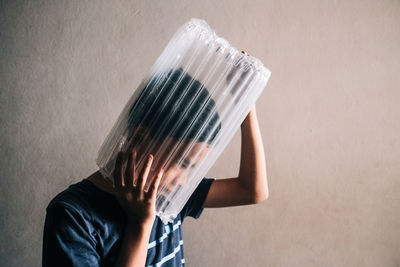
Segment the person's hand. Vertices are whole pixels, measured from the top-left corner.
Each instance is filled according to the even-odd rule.
[[[128,154],[128,158],[123,152],[119,152],[117,158],[114,173],[114,195],[118,200],[126,215],[129,223],[146,224],[150,224],[152,225],[155,218],[155,207],[156,195],[160,181],[163,175],[163,169],[158,169],[156,176],[151,182],[148,191],[144,190],[145,185],[150,171],[153,160],[153,155],[149,155],[143,168],[138,175],[135,171],[136,157],[136,150]],[[123,166],[127,157],[128,161],[124,170]]]

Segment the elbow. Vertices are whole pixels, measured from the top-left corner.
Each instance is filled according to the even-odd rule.
[[[268,189],[264,190],[263,192],[257,193],[253,195],[253,204],[257,204],[261,203],[265,201],[269,198],[269,193]]]
[[[257,204],[261,203],[265,201],[269,198],[269,192],[268,183],[266,183],[261,186],[260,185],[254,196],[254,203]],[[265,176],[265,179],[262,180],[266,181],[267,180]]]
[[[261,195],[263,196],[258,196],[253,199],[253,204],[259,204],[267,200],[268,199],[268,195]]]
[[[246,185],[246,184],[242,182],[242,180],[246,181],[246,179],[240,179],[238,180],[243,190],[247,197],[247,202],[250,204],[257,204],[261,203],[265,201],[269,198],[269,194],[268,183],[266,182],[266,178],[262,179],[258,179],[254,178],[254,180],[259,180],[263,181],[260,183],[259,181],[255,186],[254,184],[250,185]]]

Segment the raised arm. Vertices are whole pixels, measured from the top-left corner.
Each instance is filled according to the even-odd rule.
[[[205,201],[203,207],[207,208],[214,207],[224,207],[259,203],[267,199],[269,194],[268,187],[266,165],[264,150],[261,135],[257,118],[255,105],[241,125],[241,155],[240,168],[238,177],[215,180],[212,185]]]

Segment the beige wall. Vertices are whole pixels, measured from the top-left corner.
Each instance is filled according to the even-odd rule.
[[[257,104],[267,160],[270,199],[260,205],[206,210],[198,221],[189,219],[184,226],[185,255],[188,266],[400,266],[400,8],[400,2],[395,0],[331,1],[1,1],[0,8],[0,93],[1,139],[0,184],[1,229],[0,266],[38,266],[41,260],[42,232],[46,205],[56,193],[96,170],[95,159],[97,151],[127,100],[177,28],[191,17],[203,18],[221,35],[237,47],[259,57],[272,72],[271,80]],[[238,173],[240,154],[240,138],[237,134],[208,176],[231,177]]]

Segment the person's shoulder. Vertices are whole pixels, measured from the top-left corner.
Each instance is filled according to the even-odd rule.
[[[204,177],[191,195],[181,211],[180,214],[182,220],[182,222],[185,217],[189,216],[198,219],[202,213],[203,209],[203,203],[204,203],[212,184],[215,180],[215,178],[208,178]]]
[[[84,179],[79,182],[75,183],[71,185],[66,189],[59,193],[52,199],[47,207],[47,210],[62,207],[71,210],[90,210],[92,206],[105,198],[109,197],[108,194],[99,189],[87,179]]]

